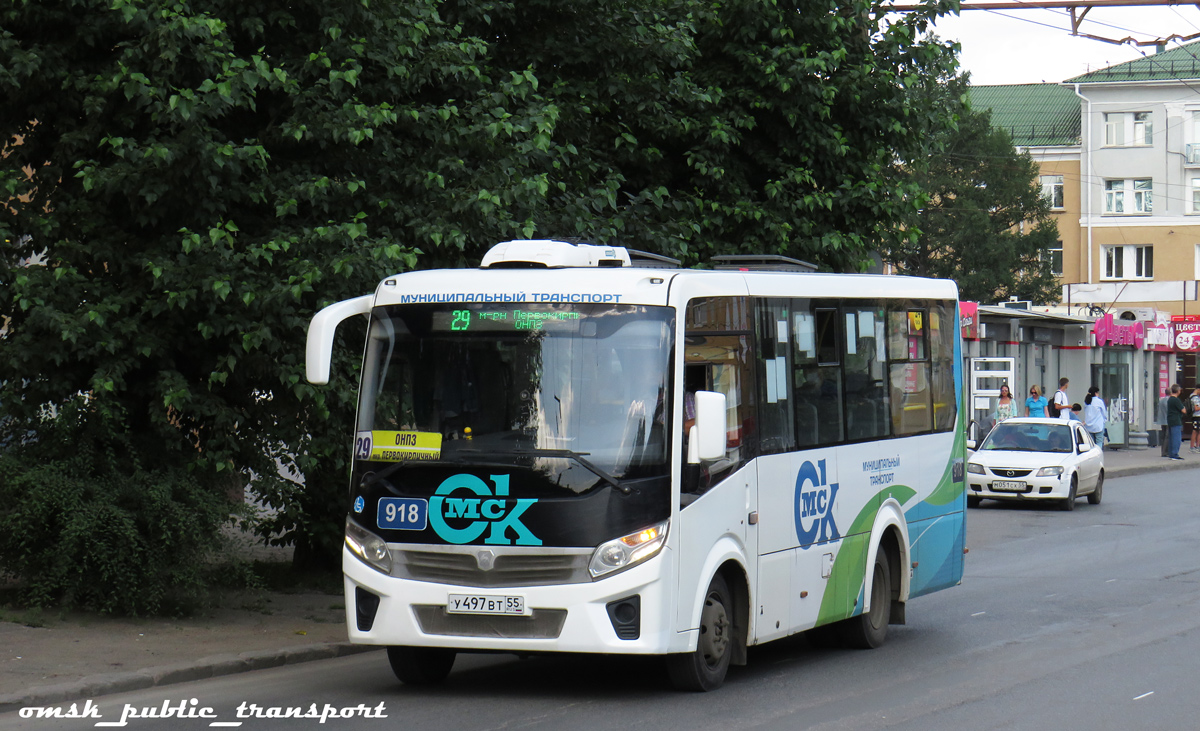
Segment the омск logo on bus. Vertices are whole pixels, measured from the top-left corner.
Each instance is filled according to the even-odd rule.
[[[508,508],[509,475],[491,475],[490,479],[495,485],[495,491],[482,478],[469,474],[456,474],[443,481],[430,499],[429,523],[439,537],[452,544],[465,544],[474,541],[491,528],[483,543],[494,545],[512,545],[514,541],[507,535],[511,529],[515,537],[515,545],[543,545],[520,520],[520,516],[538,499],[518,499]],[[448,520],[455,520],[455,528]]]
[[[795,524],[800,546],[806,548],[812,544],[841,538],[833,517],[833,507],[838,491],[838,483],[827,484],[826,460],[820,460],[815,464],[810,461],[804,463],[797,474],[795,496]]]

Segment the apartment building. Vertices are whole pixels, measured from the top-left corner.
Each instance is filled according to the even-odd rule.
[[[1080,98],[1070,89],[1057,84],[1026,84],[970,87],[970,99],[974,108],[991,110],[992,125],[1008,131],[1018,149],[1028,152],[1038,165],[1043,193],[1051,203],[1052,217],[1056,220],[1060,237],[1057,249],[1049,251],[1055,273],[1065,282],[1085,281],[1086,249],[1080,240],[1081,190]]]
[[[1039,165],[1043,190],[1053,205],[1062,241],[1062,250],[1050,252],[1062,281],[1061,305],[1069,315],[1086,315],[1144,322],[1161,352],[1153,381],[1194,384],[1198,381],[1197,356],[1200,351],[1200,302],[1197,298],[1197,282],[1200,278],[1200,41],[1051,84],[972,87],[970,96],[975,107],[991,109],[993,124],[1009,131],[1017,148],[1027,151]]]

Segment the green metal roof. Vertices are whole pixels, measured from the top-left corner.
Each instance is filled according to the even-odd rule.
[[[1145,57],[1102,69],[1069,79],[1062,83],[1105,83],[1135,81],[1178,80],[1200,80],[1200,42],[1194,42],[1156,53],[1151,53]]]
[[[992,127],[1002,128],[1009,132],[1016,146],[1076,145],[1080,143],[1081,117],[1080,100],[1070,88],[1055,84],[1025,84],[1019,85],[969,86],[969,101],[974,110],[991,110]]]

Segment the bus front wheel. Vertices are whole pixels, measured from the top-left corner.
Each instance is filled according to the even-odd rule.
[[[718,574],[712,580],[706,593],[700,619],[699,634],[696,650],[690,653],[667,655],[667,668],[671,681],[676,689],[689,691],[709,691],[717,689],[723,684],[730,662],[733,646],[733,605],[730,591],[722,576]]]
[[[442,682],[449,675],[456,658],[456,651],[450,649],[401,646],[388,646],[387,651],[389,663],[394,674],[403,683],[409,685],[428,685]]]
[[[890,620],[892,587],[887,553],[882,545],[877,551],[871,582],[871,608],[860,615],[843,621],[841,626],[844,640],[848,646],[860,649],[872,649],[881,646],[886,638]]]

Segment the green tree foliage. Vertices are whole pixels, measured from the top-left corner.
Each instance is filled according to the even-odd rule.
[[[886,257],[904,273],[957,280],[961,299],[991,303],[1004,301],[1011,297],[1043,304],[1059,300],[1058,284],[1048,252],[1058,241],[1057,225],[1051,217],[1049,203],[1041,194],[1037,166],[1027,153],[1017,153],[1007,132],[991,126],[990,112],[970,110],[965,103],[965,82],[959,79],[935,91],[962,100],[957,128],[930,139],[930,153],[912,165],[912,178],[930,198],[912,224],[920,235],[889,251]]]
[[[511,238],[573,235],[675,255],[692,264],[718,253],[761,252],[795,255],[838,269],[860,267],[867,250],[911,236],[902,226],[918,203],[917,185],[899,172],[949,118],[941,101],[908,93],[921,79],[944,76],[954,62],[948,46],[919,39],[932,14],[949,8],[949,0],[884,24],[877,3],[854,0],[773,4],[757,0],[487,1],[251,0],[15,0],[0,11],[0,190],[13,215],[0,215],[0,312],[12,321],[0,345],[0,409],[22,419],[82,391],[124,413],[131,444],[146,466],[186,464],[204,481],[232,471],[246,474],[277,511],[263,531],[298,544],[298,556],[336,557],[340,538],[356,365],[363,330],[347,327],[330,388],[313,388],[303,380],[304,336],[310,315],[328,303],[371,291],[383,275],[416,267],[473,265],[491,243]],[[303,476],[307,486],[274,477],[279,464]],[[41,253],[44,265],[20,267],[17,261]]]
[[[923,152],[924,139],[951,119],[942,98],[908,93],[920,79],[945,76],[956,63],[949,47],[917,39],[936,8],[885,23],[872,2],[698,2],[568,3],[534,0],[522,3],[464,4],[460,22],[489,43],[489,59],[495,68],[532,75],[554,123],[543,139],[546,158],[538,163],[548,187],[547,204],[535,219],[541,233],[566,232],[668,254],[691,264],[727,253],[776,253],[807,259],[836,270],[859,269],[867,251],[908,236],[900,222],[916,208],[920,191],[900,173],[902,163]]]
[[[182,465],[146,471],[128,445],[122,419],[79,397],[39,423],[26,425],[10,419],[0,433],[0,486],[0,578],[19,577],[24,601],[33,607],[61,605],[128,614],[187,613],[206,600],[214,569],[209,566],[220,546],[219,528],[231,518],[229,500],[202,485]]]

